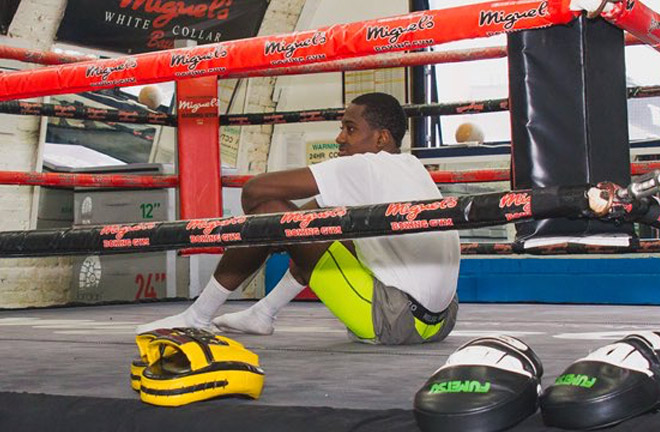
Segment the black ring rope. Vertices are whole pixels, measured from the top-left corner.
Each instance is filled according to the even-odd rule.
[[[56,230],[12,231],[0,232],[0,257],[18,257],[64,255],[127,253],[189,248],[276,245],[437,231],[456,230],[498,225],[532,219],[543,219],[555,217],[579,217],[588,213],[588,201],[586,197],[587,185],[568,187],[554,187],[466,196],[423,201],[325,209],[284,213],[186,221],[115,224]]]
[[[177,119],[175,115],[152,111],[146,109],[124,110],[94,108],[78,104],[58,104],[17,101],[0,102],[0,113],[20,115],[35,115],[74,119],[137,124],[146,124],[170,126],[177,126]],[[313,110],[265,113],[232,114],[220,116],[220,125],[230,125],[237,126],[330,121],[340,120],[345,108],[330,108]],[[411,105],[404,105],[404,110],[410,118],[416,117],[500,112],[509,110],[508,98],[486,100],[461,102]],[[660,96],[660,86],[627,88],[628,98],[646,98]]]

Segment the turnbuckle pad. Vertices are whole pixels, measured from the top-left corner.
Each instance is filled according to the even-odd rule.
[[[442,367],[438,369],[415,395],[414,412],[418,425],[423,432],[447,430],[452,431],[488,432],[504,430],[520,422],[537,411],[541,389],[540,382],[543,372],[541,361],[531,348],[518,339],[507,336],[476,338],[462,346],[453,353]]]
[[[572,363],[543,394],[541,400],[541,408],[543,420],[546,425],[569,429],[594,429],[610,426],[652,410],[660,404],[660,332],[639,332],[628,336],[612,344],[599,348],[587,356]]]
[[[147,403],[163,406],[177,406],[221,396],[237,396],[258,399],[263,388],[264,372],[259,366],[258,356],[234,340],[202,330],[187,328],[161,329],[141,334],[136,337],[140,358],[131,363],[131,381],[133,389],[139,385],[141,400]]]

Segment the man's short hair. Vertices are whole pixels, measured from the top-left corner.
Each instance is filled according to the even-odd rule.
[[[395,141],[396,146],[401,148],[401,142],[407,129],[407,117],[402,107],[396,98],[388,94],[375,92],[364,94],[353,99],[351,103],[365,107],[363,112],[363,116],[372,129],[388,129]]]

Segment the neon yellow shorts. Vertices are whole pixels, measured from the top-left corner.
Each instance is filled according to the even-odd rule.
[[[456,311],[451,307],[446,310],[453,313],[449,313],[440,321],[434,324],[426,324],[413,316],[408,296],[398,289],[386,286],[376,278],[371,273],[341,242],[334,242],[318,261],[311,275],[309,286],[334,315],[359,339],[384,344],[401,344],[420,343],[445,339],[454,324]]]

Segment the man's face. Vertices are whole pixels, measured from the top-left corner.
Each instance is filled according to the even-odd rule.
[[[339,134],[336,138],[336,141],[339,145],[339,156],[349,156],[354,154],[369,153],[376,153],[380,150],[378,147],[378,139],[380,135],[380,131],[376,129],[372,129],[362,115],[365,107],[361,105],[349,104],[341,121],[341,129]]]

